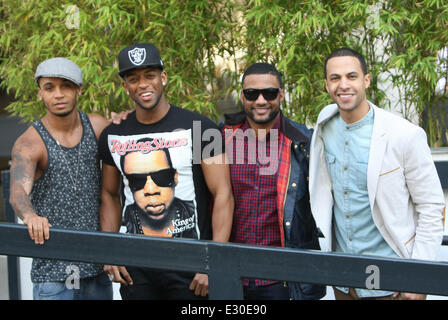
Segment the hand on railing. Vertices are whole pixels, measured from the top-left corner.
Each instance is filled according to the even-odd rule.
[[[196,274],[191,283],[189,287],[189,289],[193,291],[196,296],[200,296],[199,295],[204,297],[208,295],[209,284],[208,281],[208,274],[197,273]]]
[[[52,227],[47,218],[39,216],[34,213],[31,213],[23,215],[23,222],[28,228],[28,232],[31,239],[35,241],[35,244],[43,245],[45,240],[49,240],[50,234],[49,228]]]
[[[133,281],[129,274],[124,266],[119,266],[105,265],[104,268],[105,273],[109,275],[110,280],[114,282],[120,283],[127,286],[128,285],[133,285]]]

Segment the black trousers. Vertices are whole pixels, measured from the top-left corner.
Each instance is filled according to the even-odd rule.
[[[285,282],[280,282],[269,285],[263,286],[256,286],[254,280],[251,279],[248,286],[243,286],[244,296],[244,300],[289,300],[290,298],[289,292],[289,288],[283,284]]]
[[[209,297],[196,296],[189,288],[190,284],[196,273],[159,270],[146,268],[130,267],[125,267],[133,280],[133,285],[121,285],[120,290],[121,296],[123,300],[205,300]]]

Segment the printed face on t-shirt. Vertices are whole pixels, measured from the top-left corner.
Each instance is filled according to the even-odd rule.
[[[197,116],[175,106],[171,106],[170,110],[161,123],[146,125],[136,122],[135,112],[120,126],[109,126],[102,137],[100,145],[104,148],[105,163],[116,166],[123,176],[123,207],[122,212],[124,224],[128,232],[148,235],[199,239],[203,230],[205,239],[210,237],[211,227],[209,223],[209,208],[208,195],[200,164],[195,164],[193,157],[193,125]],[[201,133],[210,127],[216,128],[214,124],[199,117],[202,122],[199,129]],[[200,144],[199,153],[207,144]]]
[[[124,172],[129,181],[129,186],[134,196],[135,203],[152,219],[159,220],[164,218],[174,198],[174,188],[177,183],[177,172],[169,164],[164,150],[158,150],[147,153],[135,152],[130,153],[125,156],[124,167]]]

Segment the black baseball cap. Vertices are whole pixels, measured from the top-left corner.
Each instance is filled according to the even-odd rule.
[[[121,50],[118,56],[119,68],[119,75],[123,78],[126,72],[136,68],[150,66],[159,68],[163,70],[164,66],[158,50],[154,44],[150,43],[137,43],[124,48]]]

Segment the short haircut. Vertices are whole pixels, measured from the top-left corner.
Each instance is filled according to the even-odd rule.
[[[337,57],[351,56],[357,58],[359,61],[364,75],[368,74],[366,63],[364,57],[358,52],[350,48],[340,48],[335,50],[325,59],[324,68],[325,79],[327,76],[327,69],[326,71],[328,61],[332,58]]]
[[[170,168],[173,168],[173,166],[169,150],[166,148],[162,148],[149,152],[162,151],[164,152],[166,156],[167,162]],[[120,157],[120,165],[123,173],[126,174],[124,168],[125,161],[125,157],[129,154],[135,152],[139,152],[139,150],[130,150],[132,151],[128,151]],[[143,138],[136,141],[136,145],[140,143],[144,143],[148,142],[150,143],[155,139],[151,138]]]
[[[242,86],[244,83],[244,81],[247,76],[253,74],[270,74],[275,76],[279,83],[281,89],[282,85],[282,77],[280,73],[273,65],[266,63],[255,63],[253,64],[247,68],[243,75],[242,80]]]

